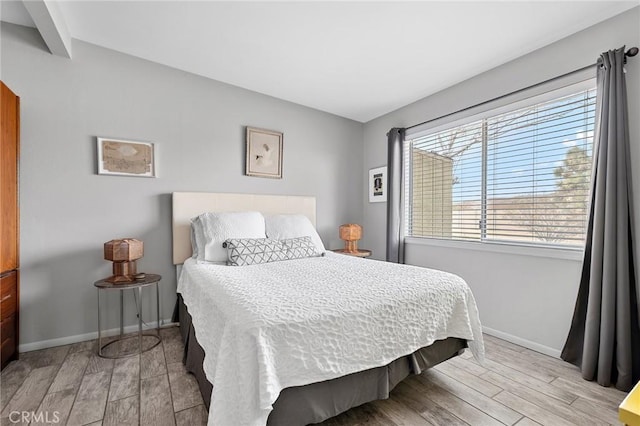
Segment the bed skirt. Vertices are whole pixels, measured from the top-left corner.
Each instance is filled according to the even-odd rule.
[[[465,339],[453,338],[435,341],[432,345],[420,349],[412,354],[399,358],[385,366],[379,367],[321,382],[283,389],[274,405],[268,419],[268,425],[274,426],[283,425],[303,425],[321,422],[349,409],[371,401],[388,398],[391,390],[406,377],[412,374],[417,374],[461,353],[467,346]],[[180,322],[180,330],[184,346],[183,362],[187,370],[196,377],[204,401],[208,409],[210,402],[212,385],[207,379],[203,369],[204,351],[196,339],[191,317],[179,293],[172,321]]]

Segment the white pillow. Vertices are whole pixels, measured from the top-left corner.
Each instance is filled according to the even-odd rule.
[[[190,219],[191,225],[191,237],[192,253],[192,257],[200,261],[204,261],[204,248],[205,244],[204,237],[204,233],[201,221],[200,220],[200,216]]]
[[[223,248],[223,244],[227,239],[250,238],[266,238],[265,225],[265,220],[261,213],[257,212],[234,212],[214,213],[210,212],[203,214],[192,220],[192,224],[195,224],[195,237],[198,248],[198,260],[202,260],[210,262],[226,262],[227,258],[227,250]],[[201,234],[198,233],[198,223],[202,230]]]
[[[265,217],[266,229],[266,233],[268,238],[280,240],[296,238],[309,236],[317,248],[319,254],[324,254],[326,251],[322,241],[315,228],[307,217],[303,215],[274,215]]]

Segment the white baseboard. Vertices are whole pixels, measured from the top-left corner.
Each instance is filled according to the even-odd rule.
[[[19,345],[18,350],[20,353],[43,349],[97,339],[98,335],[97,331],[88,333],[34,342],[22,344]],[[112,329],[104,330],[101,336],[106,337],[116,335],[120,332],[119,328],[114,328]],[[127,333],[136,332],[138,329],[138,325],[132,325],[124,327],[124,332]],[[168,319],[160,320],[162,327],[172,326],[178,324],[172,322],[170,318]],[[143,331],[156,328],[156,321],[143,325]]]
[[[518,337],[498,330],[493,329],[483,326],[483,332],[490,335],[533,350],[555,358],[560,358],[561,351],[541,344]]]

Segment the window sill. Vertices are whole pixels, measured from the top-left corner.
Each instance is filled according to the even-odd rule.
[[[530,256],[568,260],[582,262],[584,254],[584,249],[580,248],[573,248],[542,246],[535,246],[513,243],[487,242],[464,241],[450,240],[431,238],[405,237],[405,243],[411,245],[420,245],[436,247],[440,247],[488,252],[501,253],[513,255]]]

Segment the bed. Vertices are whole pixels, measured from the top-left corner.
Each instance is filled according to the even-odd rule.
[[[481,361],[484,353],[480,324],[473,295],[461,278],[444,272],[344,256],[328,252],[323,255],[240,267],[201,262],[192,258],[190,219],[206,212],[256,211],[268,215],[292,214],[303,215],[315,226],[315,199],[311,197],[197,193],[173,193],[174,264],[179,265],[177,316],[185,344],[184,362],[188,370],[195,375],[209,410],[209,424],[288,425],[316,423],[372,400],[386,398],[395,385],[410,374],[417,374],[468,349]]]

